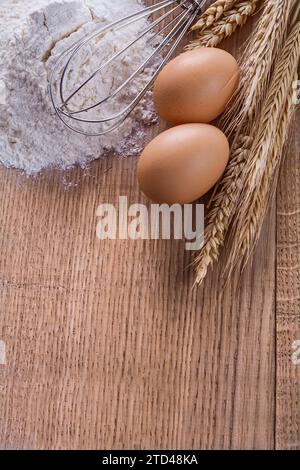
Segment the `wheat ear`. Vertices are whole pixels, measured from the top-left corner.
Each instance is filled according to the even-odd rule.
[[[251,129],[256,121],[261,109],[261,105],[265,97],[268,83],[272,72],[272,68],[284,40],[288,25],[291,12],[293,8],[293,2],[290,0],[266,0],[264,10],[257,26],[256,32],[250,38],[244,52],[241,62],[241,77],[238,89],[232,101],[228,110],[223,117],[222,124],[227,133],[235,132],[239,132],[239,128],[248,125],[247,133]]]
[[[282,109],[285,109],[287,100],[293,91],[293,85],[300,58],[300,21],[293,28],[287,39],[281,54],[276,64],[267,98],[258,124],[257,136],[248,158],[246,167],[244,168],[245,182],[242,189],[238,208],[235,215],[235,222],[232,227],[230,235],[231,243],[231,248],[227,265],[229,273],[240,264],[241,259],[246,262],[258,238],[262,224],[269,192],[272,187],[274,172],[283,147],[286,136],[287,127],[278,131],[278,122],[285,126],[288,121],[286,117],[282,117]]]
[[[193,31],[200,31],[206,28],[209,28],[218,20],[224,15],[224,13],[233,8],[234,6],[240,0],[217,0],[204,11],[195,25],[190,29]]]
[[[245,265],[256,246],[261,233],[265,216],[276,191],[281,161],[283,157],[285,143],[289,128],[295,112],[294,97],[294,92],[291,88],[288,96],[283,114],[282,114],[276,137],[274,141],[274,146],[269,156],[269,162],[262,180],[261,186],[253,198],[247,214],[247,218],[241,226],[240,239],[240,246],[237,248],[240,255],[237,262],[241,266]],[[234,266],[231,260],[227,263],[226,271],[230,274]],[[297,79],[297,75],[295,75],[295,80]]]
[[[188,44],[185,49],[188,50],[192,50],[201,47],[216,47],[226,38],[231,36],[239,26],[243,26],[251,15],[255,12],[258,0],[246,0],[236,3],[232,9],[225,11],[222,17],[214,23],[212,27],[202,30],[197,38]]]
[[[278,51],[283,41],[284,32],[287,26],[290,8],[286,11],[288,0],[268,0],[259,21],[255,32],[251,37],[247,49],[248,56],[244,59],[242,70],[242,76],[241,85],[234,104],[235,114],[239,113],[239,121],[234,139],[230,161],[223,178],[217,188],[211,201],[204,246],[195,261],[197,280],[199,284],[203,281],[208,268],[217,260],[236,210],[239,198],[244,182],[244,175],[243,170],[256,133],[256,125],[254,117],[258,112],[255,107],[260,109],[264,94],[259,87],[267,88],[274,61],[278,55]],[[258,75],[262,81],[260,86],[254,86],[252,94],[253,102],[249,101],[244,105],[247,95],[246,83],[252,86],[252,81],[256,82]],[[274,27],[278,35],[274,43],[275,35],[271,34]],[[259,51],[261,62],[255,60]],[[275,25],[273,21],[274,15],[277,21]]]
[[[233,192],[233,185],[238,185],[240,174],[249,154],[252,142],[251,138],[247,136],[240,136],[237,140],[232,149],[232,163],[221,182],[216,193],[211,202],[213,206],[209,213],[205,230],[204,245],[196,258],[194,262],[196,269],[196,283],[201,284],[206,276],[209,268],[219,257],[221,248],[223,247],[225,239],[236,205],[235,195],[238,195],[240,188],[237,187]]]

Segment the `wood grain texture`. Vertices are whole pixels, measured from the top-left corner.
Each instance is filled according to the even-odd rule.
[[[1,306],[0,334],[7,347],[7,366],[1,367],[0,440],[2,447],[43,448],[258,448],[273,446],[274,390],[273,386],[274,274],[274,219],[270,220],[263,237],[253,269],[248,269],[240,283],[233,282],[224,294],[219,296],[219,271],[215,271],[209,278],[203,290],[192,290],[193,272],[187,267],[191,259],[181,242],[158,241],[154,242],[98,241],[95,234],[96,221],[95,212],[99,203],[105,201],[115,202],[119,194],[128,194],[131,202],[145,201],[138,191],[135,175],[135,159],[111,160],[93,163],[90,175],[83,176],[80,170],[74,170],[71,175],[79,184],[66,191],[60,175],[52,174],[36,180],[27,180],[19,177],[13,171],[1,170],[1,243],[0,284]]]
[[[300,130],[299,113],[298,113],[291,137],[285,163],[282,170],[277,201],[277,272],[278,276],[277,285],[277,403],[276,414],[277,418],[276,437],[276,444],[278,449],[285,449],[300,450],[300,444],[300,164],[299,160],[300,144],[299,134]]]
[[[276,426],[275,411],[281,431],[277,433],[277,447],[293,443],[294,448],[299,439],[292,416],[297,406],[295,369],[285,361],[291,348],[285,332],[293,336],[289,315],[281,314],[282,322],[277,324],[279,339],[277,359],[282,355],[282,369],[277,368],[283,384],[276,390],[283,395],[276,398],[275,343],[276,250],[276,211],[274,207],[269,216],[255,257],[241,278],[235,277],[225,291],[220,293],[222,262],[210,273],[202,290],[192,290],[194,275],[190,265],[191,257],[181,241],[99,241],[96,237],[96,208],[102,202],[117,202],[119,195],[127,195],[130,202],[147,202],[138,189],[135,174],[136,158],[118,159],[111,157],[92,164],[88,170],[74,169],[66,174],[47,172],[35,179],[28,179],[13,170],[0,169],[0,307],[0,340],[5,343],[6,364],[0,364],[0,447],[34,449],[122,449],[126,448],[181,449],[271,449],[275,447]],[[234,36],[226,47],[235,52],[249,31],[249,27]],[[283,383],[288,366],[294,380],[292,388]],[[298,295],[290,284],[287,295]],[[299,142],[294,147],[294,159],[300,147]],[[286,172],[283,181],[289,181],[290,174]],[[289,423],[288,439],[284,427]],[[285,236],[278,228],[277,237]],[[285,193],[282,183],[282,201]],[[286,265],[291,259],[284,257]]]

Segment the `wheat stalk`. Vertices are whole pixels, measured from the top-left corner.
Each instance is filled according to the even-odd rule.
[[[251,15],[255,12],[258,0],[244,0],[246,1],[241,1],[235,4],[233,8],[227,11],[224,11],[223,16],[213,24],[212,28],[207,28],[201,31],[198,37],[187,45],[185,49],[188,50],[192,50],[201,47],[216,47],[226,38],[231,36],[239,26],[243,26]]]
[[[299,0],[294,0],[295,7],[294,8],[293,15],[291,20],[291,24],[293,25],[297,22],[300,17],[300,4]]]
[[[274,61],[277,57],[279,49],[282,43],[287,26],[291,5],[288,0],[267,0],[265,7],[256,29],[249,42],[247,49],[247,56],[244,60],[242,67],[242,76],[240,88],[233,105],[234,113],[239,116],[239,120],[236,124],[236,132],[233,143],[230,161],[223,178],[216,190],[211,202],[211,208],[208,218],[208,224],[206,232],[205,243],[195,262],[198,283],[202,282],[210,265],[217,260],[233,218],[236,214],[236,210],[239,200],[240,194],[244,184],[244,169],[247,158],[256,134],[256,127],[255,116],[259,114],[264,96],[264,89],[267,89]],[[250,87],[253,101],[247,99],[247,94]],[[236,116],[230,114],[233,121]],[[258,76],[262,82],[257,83]],[[256,60],[258,54],[260,59]],[[274,24],[274,17],[277,22]]]
[[[282,116],[282,109],[285,109],[287,100],[289,109],[293,90],[293,85],[300,58],[300,21],[293,28],[287,39],[281,54],[277,62],[265,104],[263,108],[257,131],[257,136],[248,158],[247,163],[243,171],[245,175],[245,183],[242,189],[238,208],[235,214],[235,222],[232,227],[230,236],[232,244],[227,266],[230,273],[239,264],[241,259],[247,261],[258,239],[267,205],[274,182],[274,173],[278,163],[284,143],[289,122],[286,116]],[[278,121],[285,129],[278,130]]]
[[[224,13],[233,8],[234,6],[239,0],[217,0],[204,11],[195,25],[190,29],[193,31],[197,31],[202,30],[206,28],[209,28],[218,20],[224,15]]]

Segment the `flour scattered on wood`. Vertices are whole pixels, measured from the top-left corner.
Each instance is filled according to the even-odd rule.
[[[141,3],[137,0],[57,0],[6,0],[0,3],[0,41],[1,45],[0,56],[0,161],[3,165],[24,170],[28,174],[34,174],[48,167],[59,167],[64,169],[76,164],[84,166],[92,160],[100,157],[109,151],[125,154],[131,154],[138,151],[143,139],[145,126],[153,120],[152,108],[140,107],[134,113],[117,131],[101,137],[84,137],[74,133],[66,128],[55,115],[48,94],[48,87],[50,72],[55,62],[61,54],[85,34],[93,30],[96,24],[105,24],[141,8]],[[118,77],[125,77],[140,65],[145,57],[145,44],[139,42],[132,48],[130,57],[118,64]],[[122,35],[110,36],[105,44],[106,54],[122,47]],[[108,90],[113,84],[115,72],[111,69],[108,76],[99,77],[98,86]],[[126,33],[127,40],[135,37],[141,25],[132,24]],[[92,71],[99,63],[99,50],[95,49],[91,66]],[[148,81],[150,70],[139,77],[139,86],[143,86]],[[128,93],[135,97],[136,84],[131,84]],[[115,110],[107,106],[106,112],[113,114]],[[80,81],[80,67],[76,78]]]

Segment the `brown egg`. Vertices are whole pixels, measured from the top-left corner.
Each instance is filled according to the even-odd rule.
[[[229,159],[229,146],[226,136],[217,128],[208,124],[185,124],[170,129],[159,135],[148,144],[140,158],[137,171],[140,188],[150,199],[158,203],[165,203],[169,204],[178,203],[183,204],[195,201],[211,189],[223,174]]]
[[[224,50],[204,47],[183,53],[167,64],[158,76],[154,86],[154,105],[161,118],[174,125],[185,123],[209,123],[223,113],[238,84],[240,72],[238,64],[235,58]]]

